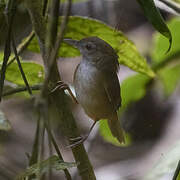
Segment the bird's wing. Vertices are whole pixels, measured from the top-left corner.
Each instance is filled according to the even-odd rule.
[[[120,86],[118,78],[116,73],[114,72],[109,72],[109,74],[108,72],[106,76],[105,74],[105,78],[103,84],[104,84],[104,88],[108,98],[114,109],[115,110],[117,110],[121,105],[121,101]]]
[[[124,143],[125,141],[125,140],[122,127],[120,122],[118,118],[117,112],[116,112],[119,107],[120,107],[121,103],[120,87],[117,75],[116,73],[112,73],[107,76],[105,76],[106,78],[104,82],[104,88],[105,90],[110,103],[112,104],[114,112],[113,110],[112,114],[108,117],[108,122],[107,120],[110,129],[113,136],[117,138],[117,139],[120,143]]]

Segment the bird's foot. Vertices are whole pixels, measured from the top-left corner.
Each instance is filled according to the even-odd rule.
[[[66,147],[73,148],[71,147],[76,147],[78,145],[83,143],[88,137],[88,135],[87,135],[83,137],[80,136],[75,138],[71,138],[70,141],[73,141],[71,142],[73,143],[68,146]]]
[[[58,81],[56,87],[55,88],[51,90],[51,94],[52,93],[59,89],[66,90],[68,91],[74,102],[78,104],[78,102],[76,98],[67,84],[62,81]]]

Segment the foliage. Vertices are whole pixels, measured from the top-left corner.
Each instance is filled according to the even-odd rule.
[[[52,156],[47,159],[42,161],[38,164],[39,163],[34,164],[26,169],[26,170],[17,177],[16,180],[22,180],[22,179],[32,175],[35,174],[36,174],[40,173],[41,175],[49,170],[49,166],[50,167],[55,170],[57,171],[62,170],[69,168],[76,167],[77,165],[78,164],[74,163],[60,161],[58,156],[54,155]]]
[[[168,96],[172,94],[175,89],[180,79],[180,48],[179,44],[180,34],[180,18],[174,18],[168,22],[168,25],[172,33],[173,41],[171,50],[167,53],[163,53],[166,48],[167,48],[168,44],[167,40],[164,37],[158,33],[157,32],[154,36],[154,44],[152,52],[152,59],[153,65],[151,66],[158,67],[159,65],[163,64],[162,68],[160,65],[160,70],[158,72],[159,77],[162,81],[161,82],[163,83],[165,95]]]
[[[180,54],[180,48],[179,44],[180,34],[180,19],[176,18],[169,22],[167,27],[158,9],[155,7],[154,0],[137,0],[143,10],[145,15],[159,33],[156,33],[154,37],[154,44],[151,56],[152,62],[152,66],[148,65],[144,57],[141,56],[133,43],[121,32],[116,30],[100,21],[85,17],[73,16],[69,17],[69,20],[64,37],[80,40],[81,39],[90,36],[98,36],[110,44],[116,51],[119,56],[119,63],[124,65],[139,73],[124,80],[121,85],[122,106],[118,113],[120,120],[125,109],[132,103],[139,100],[144,97],[148,89],[152,87],[154,82],[159,81],[164,85],[164,91],[166,96],[172,95],[180,79],[180,66],[179,62]],[[57,156],[52,156],[47,159],[39,163],[34,164],[25,170],[17,179],[22,179],[28,176],[40,173],[40,175],[46,172],[50,167],[55,170],[62,170],[77,166],[77,164],[60,161]],[[22,60],[20,61],[29,84],[34,85],[43,82],[44,78],[44,70],[42,66],[33,62],[26,62]],[[14,62],[8,66],[6,70],[6,80],[20,86],[25,85],[16,62]],[[62,46],[58,53],[58,57],[73,57],[81,55],[78,50],[62,42]],[[107,124],[106,120],[100,122],[100,132],[104,139],[116,145],[120,145],[114,137],[112,136]],[[8,121],[2,111],[0,111],[0,130],[9,130],[11,127]],[[27,50],[40,53],[39,43],[35,37],[28,46]],[[160,176],[158,173],[163,174],[162,167],[160,164],[158,172],[151,172],[151,179],[156,179]],[[131,142],[131,134],[125,133],[126,144],[122,146],[129,145]],[[0,15],[4,9],[6,1],[0,1]],[[0,52],[0,65],[2,65],[3,54]],[[162,162],[168,167],[172,165],[172,161],[167,163]],[[173,170],[175,166],[174,163],[179,157],[179,156],[175,159],[167,158],[173,160]],[[60,25],[63,17],[59,18],[59,26]],[[78,2],[82,0],[75,0],[72,2]],[[152,80],[155,76],[156,71],[157,78]],[[170,67],[169,65],[168,64],[173,61]],[[151,81],[151,86],[146,86],[150,83]]]
[[[165,50],[167,51],[167,50],[169,51],[171,47],[172,39],[171,33],[169,29],[163,19],[159,11],[156,7],[154,1],[155,0],[137,0],[138,4],[139,3],[143,10],[145,15],[155,28],[158,31],[169,40],[169,48]]]
[[[21,64],[24,71],[28,80],[29,84],[32,85],[37,84],[43,82],[44,76],[44,71],[42,66],[34,62],[30,62],[24,61],[21,60]],[[16,62],[14,62],[8,66],[6,72],[6,80],[15,84],[20,85],[24,85],[24,82],[22,78],[21,74],[19,70],[18,65]],[[3,55],[4,54],[0,53],[0,68],[2,64],[2,59]]]
[[[146,74],[147,75],[151,77],[154,77],[154,73],[147,64],[146,60],[140,55],[135,46],[122,32],[118,31],[103,23],[94,19],[87,18],[75,16],[70,16],[69,20],[65,35],[65,38],[70,38],[79,40],[86,37],[91,36],[97,36],[109,43],[116,51],[119,56],[119,60],[120,64],[123,64],[127,66],[135,71]],[[78,50],[66,44],[63,44],[59,52],[59,56],[66,57],[72,57],[80,55]],[[28,49],[34,52],[40,52],[40,51],[37,40],[35,39],[29,44]],[[82,27],[86,27],[87,28],[82,28]]]
[[[113,136],[108,125],[107,120],[102,120],[99,122],[99,126],[100,134],[107,142],[114,144],[112,145],[121,146],[127,146],[131,144],[131,137],[128,133],[124,133],[125,140],[125,144],[123,143],[124,144],[120,144],[118,140]]]
[[[168,22],[168,26],[169,26],[172,33],[173,41],[171,50],[167,53],[165,53],[168,46],[168,42],[167,39],[158,33],[155,33],[154,38],[155,36],[154,41],[152,53],[152,63],[153,63],[152,67],[156,67],[156,65],[161,65],[156,69],[157,73],[157,77],[156,80],[158,80],[163,84],[165,96],[170,96],[174,91],[180,81],[180,62],[179,64],[180,55],[175,59],[170,57],[174,57],[173,55],[180,51],[179,41],[180,37],[180,22],[179,18],[175,18]],[[139,100],[144,97],[148,89],[147,85],[151,80],[151,78],[142,74],[138,74],[133,76],[129,77],[122,82],[121,87],[122,106],[119,111],[119,116],[120,120],[125,109],[128,108],[128,105]],[[100,125],[100,130],[101,134],[104,138],[106,140],[116,145],[119,145],[114,139],[109,131],[108,127],[105,122],[101,122]],[[170,61],[177,62],[170,66],[164,62],[168,61]],[[125,135],[129,137],[127,140],[127,145],[130,143],[130,134],[126,133],[127,134]]]
[[[165,95],[167,96],[171,95],[174,91],[177,85],[180,81],[180,64],[172,67],[167,67],[162,70],[159,71],[159,76],[163,84],[164,90]]]
[[[154,65],[161,62],[166,60],[170,57],[172,57],[172,55],[177,53],[180,52],[179,39],[180,41],[180,18],[173,18],[168,24],[168,26],[171,31],[173,40],[171,49],[168,53],[164,53],[168,47],[168,43],[167,39],[162,36],[161,34],[157,33],[154,36],[154,44],[151,56],[152,56],[153,65]]]
[[[121,89],[122,105],[119,110],[119,114],[118,112],[119,118],[120,118],[123,112],[128,106],[130,104],[133,102],[137,101],[144,97],[146,93],[146,86],[150,79],[149,77],[141,74],[137,74],[137,75],[129,77],[126,79],[125,79],[121,85]],[[131,142],[131,138],[129,134],[127,133],[125,133],[125,144],[119,144],[115,138],[112,135],[110,131],[106,121],[102,121],[101,123],[100,121],[100,132],[104,139],[113,144],[121,146],[126,146],[130,144]]]

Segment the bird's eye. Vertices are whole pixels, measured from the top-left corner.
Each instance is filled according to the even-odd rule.
[[[96,49],[96,45],[94,43],[90,42],[88,42],[85,46],[85,47],[88,51],[95,50]]]

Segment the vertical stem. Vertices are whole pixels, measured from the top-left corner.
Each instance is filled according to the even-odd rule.
[[[76,125],[74,117],[73,117],[71,112],[69,109],[68,105],[64,91],[56,91],[49,96],[49,105],[50,103],[52,107],[57,113],[57,121],[59,121],[63,132],[67,139],[74,138],[80,136],[79,131]],[[46,31],[46,26],[45,21],[41,15],[40,13],[41,5],[41,0],[26,0],[25,3],[31,17],[32,23],[36,34],[39,40],[39,43],[45,66],[46,72],[47,73],[48,68],[49,68],[45,51],[45,40],[47,29]],[[86,151],[82,143],[76,147],[72,148],[72,151],[75,159],[79,164],[78,163],[78,168],[79,174],[82,180],[95,180],[96,178],[94,173],[93,168],[90,162]],[[59,71],[58,73],[57,63],[52,61],[52,65],[53,63],[51,74],[48,82],[54,86],[59,79],[60,81]],[[48,89],[45,90],[48,92]],[[56,58],[56,53],[55,56]]]
[[[12,33],[12,43],[13,49],[16,59],[19,69],[21,73],[21,75],[23,79],[28,91],[30,95],[32,95],[32,91],[29,85],[28,81],[24,72],[19,58],[16,47],[13,35]]]
[[[7,3],[5,11],[6,18],[7,24],[7,36],[5,44],[4,54],[2,67],[0,73],[0,102],[2,97],[4,84],[6,69],[8,60],[10,56],[11,52],[11,50],[10,45],[11,41],[12,25],[16,9],[16,2],[13,0],[9,0]]]
[[[57,153],[60,160],[63,160],[63,158],[58,147],[58,145],[57,145],[55,140],[47,123],[47,121],[48,120],[44,119],[45,123],[45,127],[47,131],[49,137],[52,142],[53,145],[56,151],[56,153]],[[66,176],[67,180],[72,180],[72,179],[67,169],[65,169],[64,172]],[[46,117],[47,119],[47,116]]]

